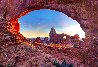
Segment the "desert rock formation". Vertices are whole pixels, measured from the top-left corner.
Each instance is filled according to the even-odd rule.
[[[69,53],[72,53],[74,57],[79,58],[81,57],[81,59],[79,63],[83,64],[84,66],[85,67],[98,67],[98,7],[97,9],[98,5],[98,1],[96,0],[0,0],[0,45],[4,50],[6,52],[10,50],[11,49],[7,49],[7,51],[6,50],[5,46],[7,45],[17,44],[18,40],[16,39],[17,35],[19,38],[19,23],[17,19],[31,11],[42,9],[49,9],[58,11],[62,12],[70,17],[75,20],[78,21],[81,27],[84,31],[86,35],[86,38],[84,40],[84,46],[86,46],[86,49],[85,49],[81,51],[82,50],[77,50],[77,52],[74,51],[74,50],[71,52],[72,49],[69,50]],[[7,56],[4,56],[0,55],[0,63],[2,62],[3,58],[7,58],[5,57]],[[2,64],[5,64],[9,61],[3,61],[4,63]],[[10,61],[10,57],[7,57]],[[11,48],[8,46],[7,46],[7,48]],[[22,48],[20,48],[17,46],[20,50]],[[9,54],[12,55],[12,54],[13,53]],[[26,65],[23,66],[26,67]],[[2,53],[5,54],[7,53]],[[24,52],[26,52],[25,50]],[[1,52],[0,54],[2,54]]]

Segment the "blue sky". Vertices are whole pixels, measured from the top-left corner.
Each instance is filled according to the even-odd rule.
[[[71,35],[79,34],[82,38],[83,36],[84,38],[85,34],[82,30],[77,21],[74,20],[69,17],[61,12],[60,12],[53,10],[46,9],[42,9],[40,10],[36,10],[31,12],[26,15],[21,17],[21,18],[18,19],[21,27],[20,28],[20,32],[26,37],[31,38],[41,36],[39,37],[44,37],[49,36],[49,34],[51,27],[54,27],[56,29],[57,33],[65,33]]]

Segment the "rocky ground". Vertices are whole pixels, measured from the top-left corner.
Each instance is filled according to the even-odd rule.
[[[1,67],[8,67],[6,66],[11,65],[15,67],[56,67],[51,63],[55,60],[61,63],[61,62],[63,59],[67,59],[67,62],[78,64],[77,62],[78,60],[73,58],[73,61],[70,57],[69,58],[67,54],[65,57],[65,55],[62,51],[61,49],[61,51],[58,49],[53,48],[44,46],[40,45],[42,46],[35,45],[37,46],[32,46],[32,47],[28,45],[24,44],[20,44],[20,42],[18,45],[18,43],[15,45],[6,45],[0,46],[0,65],[4,65]]]
[[[94,52],[94,50],[92,54],[88,49],[84,51],[83,49],[73,48],[60,49],[53,47],[46,46],[42,44],[40,45],[35,45],[31,43],[28,39],[24,38],[22,39],[24,40],[20,40],[16,39],[15,41],[14,37],[9,39],[0,40],[0,63],[1,67],[7,67],[9,65],[9,67],[11,67],[10,65],[12,65],[14,67],[56,67],[51,63],[56,60],[57,61],[60,63],[65,59],[68,64],[72,63],[74,66],[75,67],[96,67],[97,65],[95,66],[94,62],[91,62],[91,60],[96,59],[97,62],[97,55],[93,54]],[[12,39],[11,41],[9,40]],[[22,38],[21,36],[20,38]],[[18,35],[19,37],[19,34]],[[92,64],[94,65],[91,65]]]
[[[3,67],[7,67],[7,65],[14,65],[16,67],[54,67],[51,62],[54,58],[55,60],[55,58],[48,54],[45,54],[45,53],[38,50],[34,48],[29,47],[31,46],[24,45],[18,44],[20,45],[16,45],[12,46],[14,45],[0,47],[0,65],[3,65]],[[47,60],[48,57],[51,61]]]

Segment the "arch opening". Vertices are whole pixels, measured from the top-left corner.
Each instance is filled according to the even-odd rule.
[[[51,28],[54,27],[56,30],[58,34],[65,33],[63,34],[68,34],[72,36],[76,35],[74,34],[79,34],[80,38],[85,38],[85,33],[80,26],[80,24],[76,21],[72,19],[63,13],[58,11],[47,9],[42,9],[38,10],[32,11],[24,16],[20,17],[18,20],[18,21],[20,24],[20,31],[25,37],[29,38],[44,37],[49,37],[49,33]]]

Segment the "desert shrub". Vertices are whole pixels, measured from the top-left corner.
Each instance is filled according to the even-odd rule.
[[[59,64],[56,60],[52,62],[53,65],[57,67],[74,67],[74,65],[72,64],[68,64],[67,65],[66,60],[62,60],[64,61],[60,64],[60,62]]]
[[[8,64],[7,67],[14,67],[10,64]]]
[[[0,67],[3,67],[2,63],[1,65],[0,63]]]
[[[59,67],[61,67],[60,63],[59,63],[55,60],[56,61],[52,62],[54,66]]]

